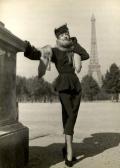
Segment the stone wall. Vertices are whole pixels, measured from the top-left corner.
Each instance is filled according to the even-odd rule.
[[[18,118],[18,112],[16,100],[16,56],[17,52],[23,52],[25,48],[25,43],[20,39],[14,35],[8,30],[6,29],[4,24],[0,21],[0,168],[23,168],[24,165],[27,164],[28,160],[28,156],[29,132],[28,128],[19,123]]]

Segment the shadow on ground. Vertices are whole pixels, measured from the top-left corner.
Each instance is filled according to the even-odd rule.
[[[84,139],[83,141],[79,143],[75,143],[73,147],[76,154],[76,156],[81,156],[80,159],[77,160],[77,162],[79,162],[84,159],[88,157],[91,157],[101,153],[106,150],[114,147],[119,145],[120,141],[120,133],[97,133],[93,134],[89,137]],[[53,143],[55,144],[50,144],[50,145],[45,147],[35,146],[31,146],[30,149],[29,163],[27,167],[26,165],[26,168],[47,168],[60,162],[63,161],[62,156],[61,150],[63,146],[63,144],[61,143]]]

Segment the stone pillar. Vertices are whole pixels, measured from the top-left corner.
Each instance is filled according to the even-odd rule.
[[[28,159],[28,149],[29,151],[28,145],[29,137],[28,132],[29,132],[27,127],[23,126],[18,120],[18,116],[17,112],[18,112],[16,100],[16,56],[17,52],[23,52],[25,47],[25,43],[20,39],[14,35],[8,30],[7,30],[2,22],[0,22],[0,168],[23,168],[26,163],[27,165]]]

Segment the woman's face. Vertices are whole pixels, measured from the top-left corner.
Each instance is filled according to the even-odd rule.
[[[69,32],[65,32],[65,33],[59,35],[58,39],[63,40],[69,40],[70,39],[70,35]]]

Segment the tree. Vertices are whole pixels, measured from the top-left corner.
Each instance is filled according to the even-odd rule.
[[[103,87],[106,91],[107,93],[112,94],[112,99],[115,99],[118,103],[119,98],[120,88],[120,70],[118,66],[114,63],[110,66],[110,67],[108,71],[106,72],[103,82]]]
[[[36,77],[27,78],[19,76],[17,76],[16,85],[16,93],[18,101],[30,101],[35,102],[33,101],[38,102],[36,101],[42,102],[40,101],[49,102],[47,101],[51,102],[57,100],[56,98],[57,96],[53,89],[53,88],[52,84],[46,81],[42,78],[39,79],[36,75]]]
[[[17,76],[16,81],[16,93],[18,101],[25,100],[27,96],[29,93],[28,92],[27,83],[25,82],[27,82],[25,77],[23,77]]]
[[[98,93],[99,93],[100,89],[97,82],[92,78],[92,76],[87,75],[85,76],[84,76],[81,82],[82,88],[82,98],[85,100],[91,100],[89,101],[95,100]]]

